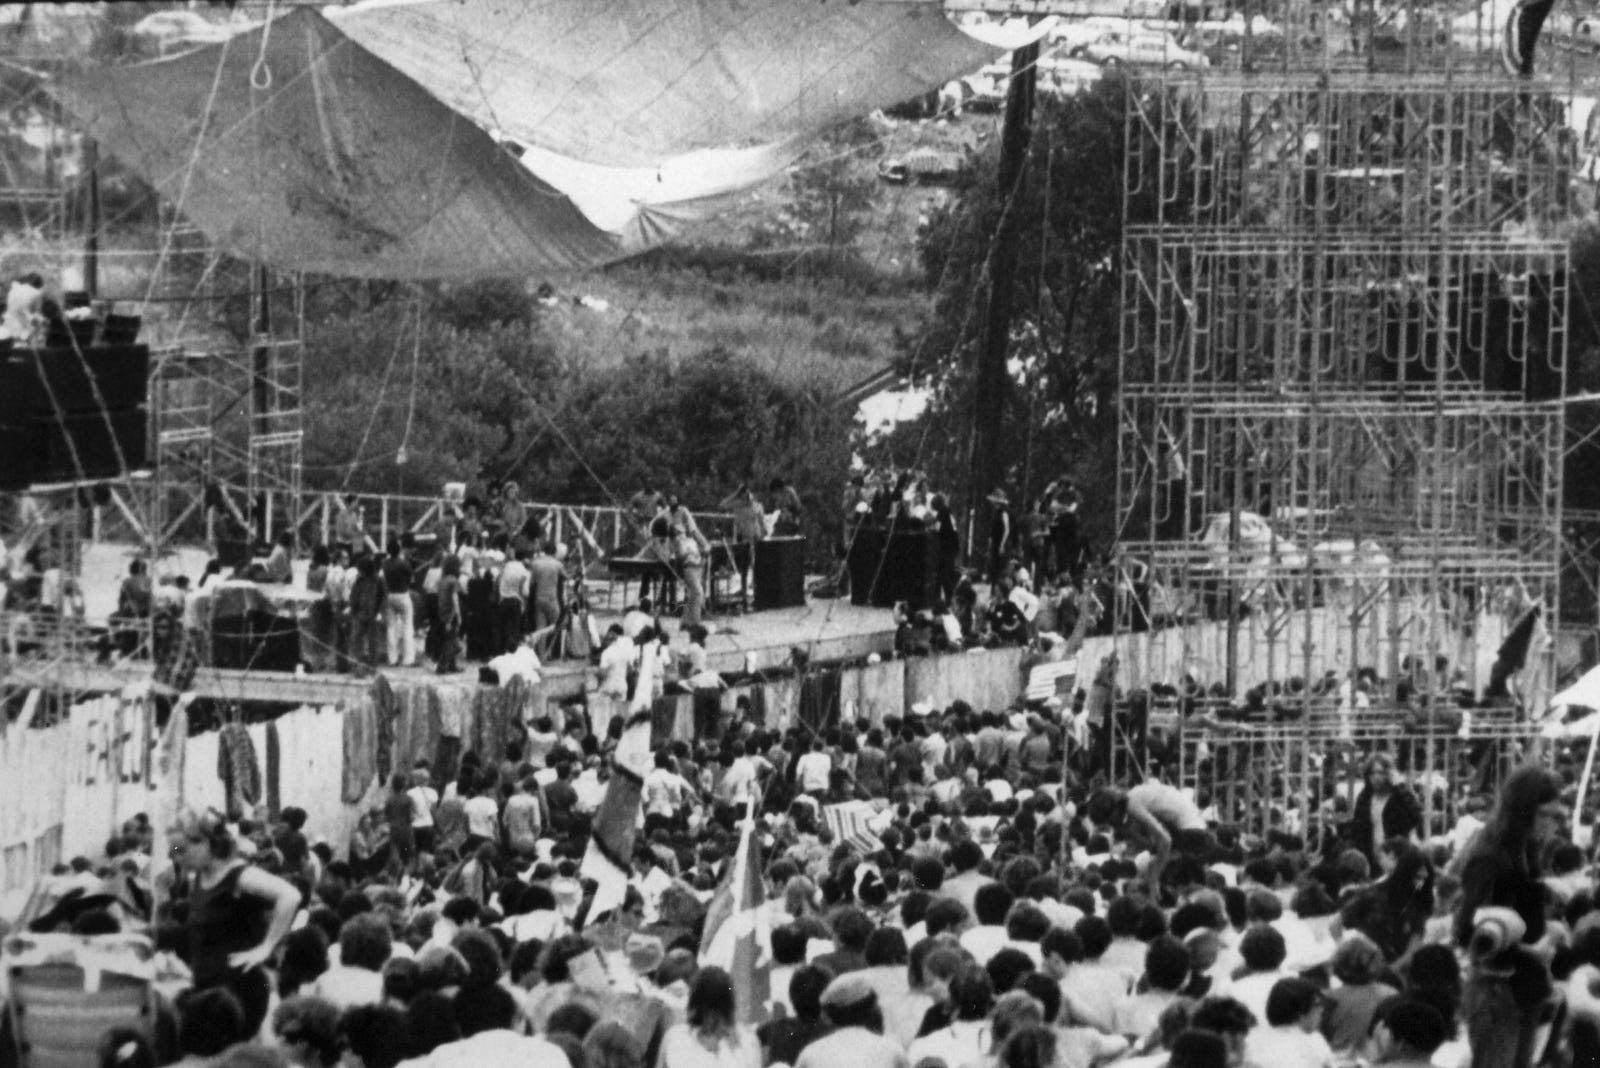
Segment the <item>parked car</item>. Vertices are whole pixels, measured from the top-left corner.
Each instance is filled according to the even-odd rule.
[[[971,111],[1000,111],[1004,106],[1008,91],[1011,68],[1009,60],[986,65],[979,72],[962,79],[970,92],[965,105]]]
[[[1197,69],[1209,67],[1211,63],[1204,54],[1184,48],[1168,33],[1144,29],[1103,30],[1092,42],[1074,47],[1069,53],[1070,57],[1088,60],[1107,67],[1121,64],[1164,67],[1176,69]]]
[[[1069,58],[1063,53],[1042,56],[1037,65],[1037,87],[1040,93],[1059,96],[1071,96],[1093,85],[1104,73],[1099,65],[1088,60]],[[977,73],[961,80],[969,91],[964,106],[973,111],[998,111],[1004,108],[1011,76],[1011,63],[1004,61],[987,65]]]
[[[878,167],[879,179],[891,184],[951,184],[959,177],[966,161],[959,153],[929,148],[917,148],[900,157],[884,160]]]
[[[1087,60],[1063,57],[1047,57],[1040,60],[1038,74],[1038,88],[1040,92],[1061,96],[1071,96],[1090,88],[1103,76],[1102,66]]]

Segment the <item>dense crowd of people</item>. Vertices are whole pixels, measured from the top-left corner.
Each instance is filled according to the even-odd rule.
[[[1588,851],[1568,834],[1572,783],[1542,765],[1521,765],[1445,834],[1427,838],[1411,786],[1386,754],[1365,760],[1363,790],[1311,834],[1245,835],[1188,792],[1155,779],[1114,789],[1076,763],[1073,717],[1050,701],[994,711],[922,708],[904,718],[769,731],[741,706],[688,741],[661,744],[641,784],[632,880],[620,907],[591,915],[595,884],[582,870],[593,815],[609,788],[620,723],[594,733],[582,717],[531,722],[499,753],[468,752],[452,782],[433,782],[426,764],[396,772],[348,844],[310,839],[306,811],[191,814],[170,832],[171,857],[155,856],[149,821],[131,821],[98,858],[78,858],[58,874],[69,895],[33,926],[92,935],[147,921],[165,975],[181,977],[169,1027],[107,1036],[106,1066],[466,1066],[528,1063],[557,1068],[749,1068],[851,1064],[889,1068],[1089,1068],[1096,1065],[1289,1068],[1353,1064],[1510,1066],[1600,1063],[1600,920]],[[708,917],[736,859],[742,818],[754,812],[764,904],[757,929],[767,986],[738,971]]]

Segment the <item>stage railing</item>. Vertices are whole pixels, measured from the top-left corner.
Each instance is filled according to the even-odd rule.
[[[598,557],[610,556],[639,542],[639,532],[628,510],[612,506],[576,505],[536,501],[524,501],[529,514],[546,516],[546,535],[559,545],[580,542],[586,552]],[[369,547],[378,552],[392,539],[448,525],[458,507],[436,496],[428,497],[381,494],[357,494],[353,506],[360,511]],[[344,494],[333,492],[307,494],[309,502],[300,515],[299,533],[301,544],[330,543],[336,535],[340,513],[345,509]],[[713,540],[731,536],[732,517],[720,512],[693,512],[703,534]]]

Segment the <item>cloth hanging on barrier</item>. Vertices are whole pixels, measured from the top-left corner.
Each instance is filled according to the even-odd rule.
[[[678,703],[676,695],[663,695],[652,702],[650,707],[651,717],[651,745],[653,750],[674,740],[677,727]]]
[[[513,677],[499,687],[481,687],[473,697],[471,709],[471,733],[465,744],[483,760],[486,766],[495,767],[503,759],[511,734],[512,723],[520,722],[522,704],[528,691],[528,684],[521,677]]]
[[[801,687],[800,678],[790,675],[785,675],[768,680],[764,686],[767,705],[768,727],[782,731],[798,724],[798,710]]]
[[[152,618],[152,659],[154,663],[154,681],[181,693],[191,690],[199,665],[199,655],[194,643],[183,627],[181,610],[163,606],[155,611]]]
[[[237,722],[223,725],[218,738],[218,773],[223,782],[230,816],[237,816],[262,800],[262,778],[254,745],[245,726]]]
[[[906,697],[906,662],[901,660],[890,660],[875,664],[866,665],[853,671],[857,687],[857,715],[866,718],[873,726],[881,726],[885,718],[891,716],[899,717],[904,715],[907,708]]]
[[[435,694],[438,699],[439,730],[442,735],[464,739],[469,736],[471,723],[471,703],[476,687],[466,687],[459,685],[432,685],[427,688],[429,692]]]
[[[808,672],[800,681],[797,710],[800,724],[809,731],[819,733],[828,727],[837,724],[839,716],[841,672],[835,668],[821,668]]]
[[[750,708],[750,715],[752,722],[761,727],[766,727],[769,722],[769,714],[766,690],[763,684],[751,684],[746,691],[749,698]]]
[[[716,736],[721,722],[723,707],[721,690],[693,690],[692,697],[692,710],[693,738],[697,740]]]
[[[281,811],[281,742],[278,724],[276,720],[267,722],[265,731],[266,769],[266,800],[267,812],[270,818],[276,819]]]
[[[462,742],[459,737],[441,735],[438,739],[433,761],[432,772],[434,787],[442,792],[446,784],[455,781],[459,773],[462,750]]]
[[[394,729],[392,769],[405,771],[413,768],[418,760],[432,762],[436,752],[440,729],[439,700],[432,687],[407,685],[393,688],[396,707]]]
[[[375,758],[377,779],[386,784],[395,762],[396,721],[399,713],[398,699],[393,688],[386,677],[381,673],[374,678],[371,688],[371,701],[376,732],[376,749]]]
[[[362,801],[377,775],[377,733],[375,712],[370,694],[363,699],[352,702],[345,708],[343,724],[343,768],[341,797],[345,804],[356,804]]]

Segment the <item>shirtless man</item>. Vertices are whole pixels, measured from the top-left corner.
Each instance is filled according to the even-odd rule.
[[[1161,874],[1174,848],[1187,856],[1202,857],[1211,841],[1204,817],[1195,801],[1178,788],[1155,780],[1149,780],[1129,790],[1107,788],[1098,792],[1089,802],[1088,815],[1096,825],[1113,828],[1132,841],[1147,848],[1154,855],[1146,877],[1153,891],[1159,888]]]

